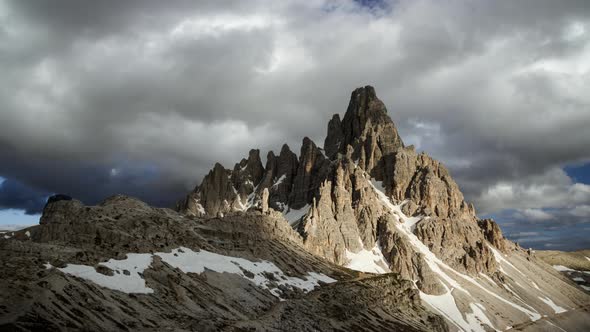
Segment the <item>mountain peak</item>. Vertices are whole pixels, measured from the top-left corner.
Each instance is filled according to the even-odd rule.
[[[372,86],[364,86],[356,89],[352,92],[348,107],[341,122],[339,115],[334,115],[328,124],[327,133],[324,146],[327,156],[332,159],[339,153],[345,154],[350,145],[353,151],[352,155],[353,159],[363,161],[360,165],[363,169],[379,178],[382,170],[373,171],[377,167],[382,167],[379,162],[383,156],[390,155],[400,148],[405,147],[394,123],[387,113],[385,105],[377,96],[375,90]]]

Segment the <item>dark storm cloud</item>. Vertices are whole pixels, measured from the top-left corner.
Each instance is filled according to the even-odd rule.
[[[47,196],[37,190],[33,189],[13,180],[10,179],[0,183],[0,209],[19,209],[23,210],[28,214],[36,214],[41,212],[41,209],[45,203]]]
[[[197,183],[216,160],[229,167],[253,147],[278,150],[284,141],[298,152],[302,136],[310,136],[321,146],[330,114],[345,112],[351,89],[368,83],[375,86],[406,141],[444,161],[470,199],[483,214],[507,209],[572,208],[590,204],[587,187],[575,184],[561,169],[566,165],[590,160],[590,99],[587,92],[590,88],[590,3],[586,1],[468,1],[409,1],[381,2],[376,6],[362,1],[285,1],[196,1],[0,1],[0,175],[42,192],[67,192],[91,203],[118,192],[136,195],[155,204],[168,205]]]

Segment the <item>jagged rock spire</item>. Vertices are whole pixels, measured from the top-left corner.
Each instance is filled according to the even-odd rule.
[[[387,110],[383,102],[377,98],[375,90],[372,86],[365,86],[354,90],[351,95],[349,105],[342,121],[338,115],[334,115],[328,126],[328,131],[324,146],[327,156],[332,159],[339,153],[346,154],[349,144],[353,149],[352,156],[362,168],[380,180],[383,178],[385,164],[384,157],[391,155],[398,149],[404,147],[403,142],[399,135],[394,123],[388,115]]]
[[[293,182],[293,187],[290,198],[290,205],[292,208],[299,209],[312,201],[314,195],[320,187],[321,183],[326,177],[328,173],[329,162],[312,140],[307,137],[303,139],[299,161],[299,166],[296,177]]]

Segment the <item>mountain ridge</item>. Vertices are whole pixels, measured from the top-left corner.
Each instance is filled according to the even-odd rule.
[[[499,226],[492,219],[479,219],[443,164],[403,143],[383,103],[377,97],[374,88],[367,86],[354,90],[343,120],[335,114],[328,124],[324,149],[305,136],[298,157],[285,143],[277,157],[271,150],[263,166],[259,150],[252,150],[230,170],[217,163],[198,186],[176,205],[176,210],[154,208],[136,199],[119,195],[108,198],[96,206],[86,206],[73,198],[57,195],[47,201],[39,225],[2,235],[0,241],[0,292],[0,329],[20,331],[38,330],[247,331],[483,331],[517,329],[521,331],[590,329],[590,295],[530,251],[504,238]]]

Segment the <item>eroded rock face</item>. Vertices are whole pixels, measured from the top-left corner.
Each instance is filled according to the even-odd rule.
[[[486,243],[486,239],[476,223],[471,221],[460,219],[453,220],[449,219],[443,219],[432,218],[418,222],[415,232],[416,236],[436,255],[452,267],[459,271],[474,275],[481,273],[491,274],[496,270],[497,266],[492,252]]]
[[[323,150],[307,137],[303,139],[299,157],[284,144],[278,157],[272,151],[268,153],[266,166],[262,167],[258,151],[254,150],[230,171],[217,164],[199,187],[180,204],[180,210],[196,216],[200,204],[207,215],[259,208],[263,191],[268,190],[268,209],[285,212],[304,208],[301,219],[293,224],[301,235],[306,249],[335,263],[345,266],[348,262],[347,254],[379,247],[392,270],[411,280],[417,280],[423,289],[436,293],[441,291],[440,285],[426,280],[432,272],[411,246],[407,237],[394,224],[400,222],[384,204],[376,190],[380,190],[408,216],[426,216],[431,218],[418,223],[413,231],[437,256],[451,266],[469,274],[493,273],[496,267],[487,242],[504,251],[502,235],[496,225],[488,221],[478,221],[473,206],[465,202],[463,195],[447,169],[440,163],[424,153],[417,153],[413,146],[405,146],[382,101],[377,98],[374,88],[367,86],[353,90],[346,113],[342,119],[336,113],[329,122]]]
[[[305,137],[302,144],[298,167],[296,175],[293,181],[293,186],[290,197],[289,204],[291,208],[299,209],[310,203],[320,187],[323,181],[327,178],[330,165],[329,161],[310,138]]]
[[[506,240],[503,236],[502,232],[498,224],[491,219],[482,219],[477,221],[478,225],[482,229],[485,239],[501,251],[505,253],[508,252],[508,245]]]
[[[348,108],[342,121],[342,131],[344,135],[344,140],[340,145],[340,152],[345,153],[348,145],[353,146],[353,159],[359,161],[359,165],[375,178],[381,180],[383,173],[383,157],[391,154],[404,145],[391,118],[387,114],[387,110],[382,101],[377,98],[374,88],[369,85],[363,88],[359,88],[352,92]]]
[[[412,215],[417,211],[428,215],[432,214],[439,217],[460,219],[465,218],[475,219],[475,212],[472,205],[466,203],[459,188],[444,166],[424,153],[417,154],[412,146],[396,151],[388,160],[384,177],[384,185],[393,198],[397,200],[410,199],[414,204],[414,211],[405,211]]]

